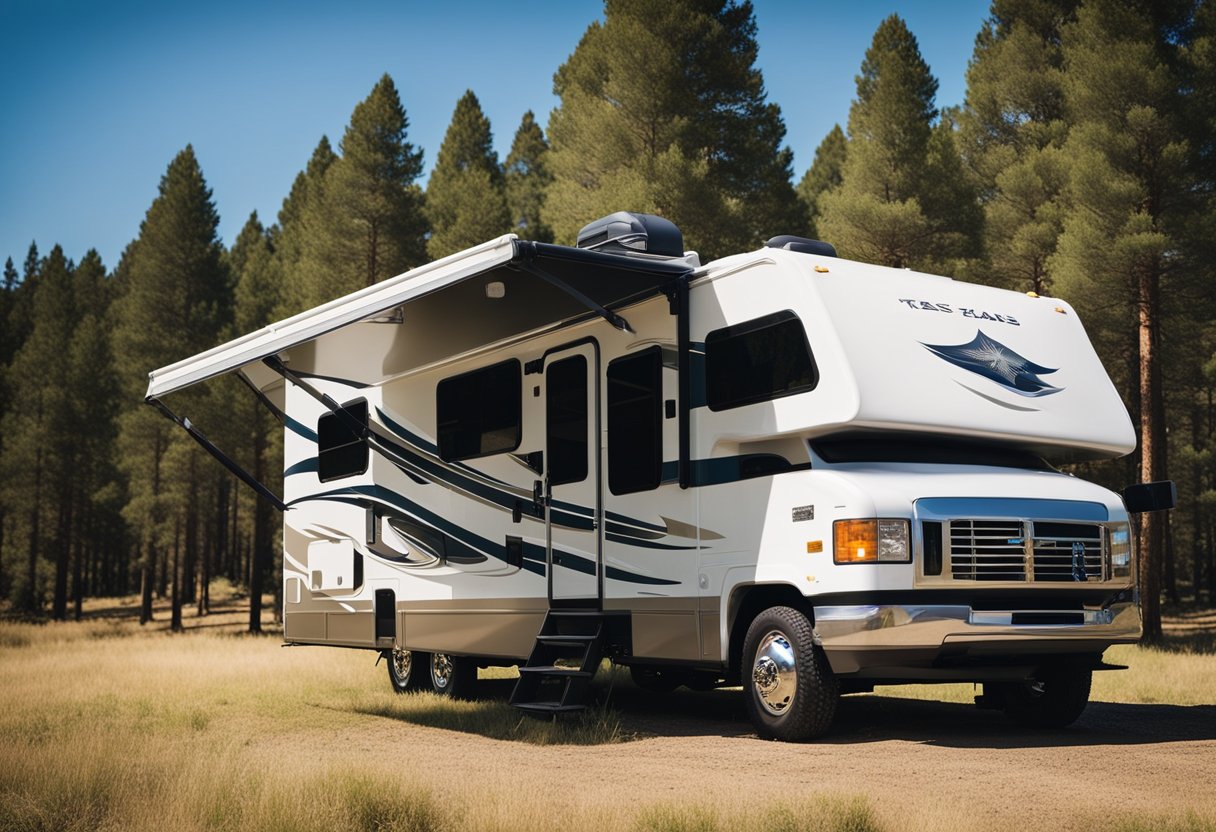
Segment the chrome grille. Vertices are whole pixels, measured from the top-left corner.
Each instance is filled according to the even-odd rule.
[[[1103,528],[1100,524],[1044,521],[1035,522],[1010,519],[955,519],[948,522],[950,573],[953,580],[1005,582],[1095,582],[1104,580],[1107,575]]]
[[[1101,527],[1093,524],[1086,524],[1051,522],[1033,522],[1032,527],[1034,581],[1099,581],[1103,579],[1103,552]]]
[[[990,581],[1026,581],[1026,551],[1023,523],[1015,520],[954,520],[949,523],[950,559],[952,577],[957,580]]]

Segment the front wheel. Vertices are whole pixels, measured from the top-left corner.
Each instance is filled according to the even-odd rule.
[[[805,741],[821,735],[829,729],[834,718],[839,695],[838,684],[821,649],[814,645],[811,623],[805,614],[793,608],[778,605],[761,612],[749,626],[744,642],[742,660],[742,673],[747,709],[754,726],[761,737],[790,741]]]
[[[426,672],[430,662],[430,655],[397,647],[385,652],[388,666],[388,674],[391,686],[396,693],[404,693],[408,691],[421,690],[427,686]]]
[[[477,666],[474,660],[468,657],[456,656],[444,653],[432,653],[429,662],[431,688],[437,695],[458,699],[467,699],[472,698],[477,679]]]
[[[1077,720],[1087,705],[1092,683],[1092,669],[1061,668],[1042,668],[1033,679],[1023,682],[997,684],[992,686],[992,693],[1002,700],[1006,714],[1023,725],[1038,728],[1063,728]]]

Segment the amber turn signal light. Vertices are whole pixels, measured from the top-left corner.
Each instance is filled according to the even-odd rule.
[[[910,532],[908,520],[898,519],[854,519],[834,521],[834,562],[840,564],[882,562],[908,562],[910,558]]]
[[[834,561],[839,564],[877,562],[878,548],[878,539],[877,520],[873,519],[855,520],[838,520],[834,522]]]

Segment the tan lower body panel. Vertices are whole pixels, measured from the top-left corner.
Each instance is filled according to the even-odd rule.
[[[404,628],[403,643],[408,649],[427,652],[445,652],[502,658],[523,659],[531,653],[537,635],[545,618],[545,610],[420,610],[408,609],[403,612]]]

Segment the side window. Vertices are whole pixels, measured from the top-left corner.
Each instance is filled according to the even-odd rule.
[[[369,453],[367,442],[354,433],[336,413],[328,413],[319,417],[317,430],[318,440],[318,474],[320,481],[324,482],[365,473],[368,467]],[[368,420],[368,408],[366,400],[358,400],[345,405],[340,409],[366,427]]]
[[[607,371],[607,408],[609,489],[617,495],[654,489],[660,485],[662,468],[662,350],[657,346],[611,361]]]
[[[458,461],[515,450],[521,442],[521,402],[522,368],[518,359],[504,362],[440,381],[437,387],[437,427],[439,456],[446,461]]]
[[[817,384],[819,376],[802,323],[792,311],[788,310],[710,332],[707,337],[705,363],[707,403],[712,412],[770,400],[812,390]]]

